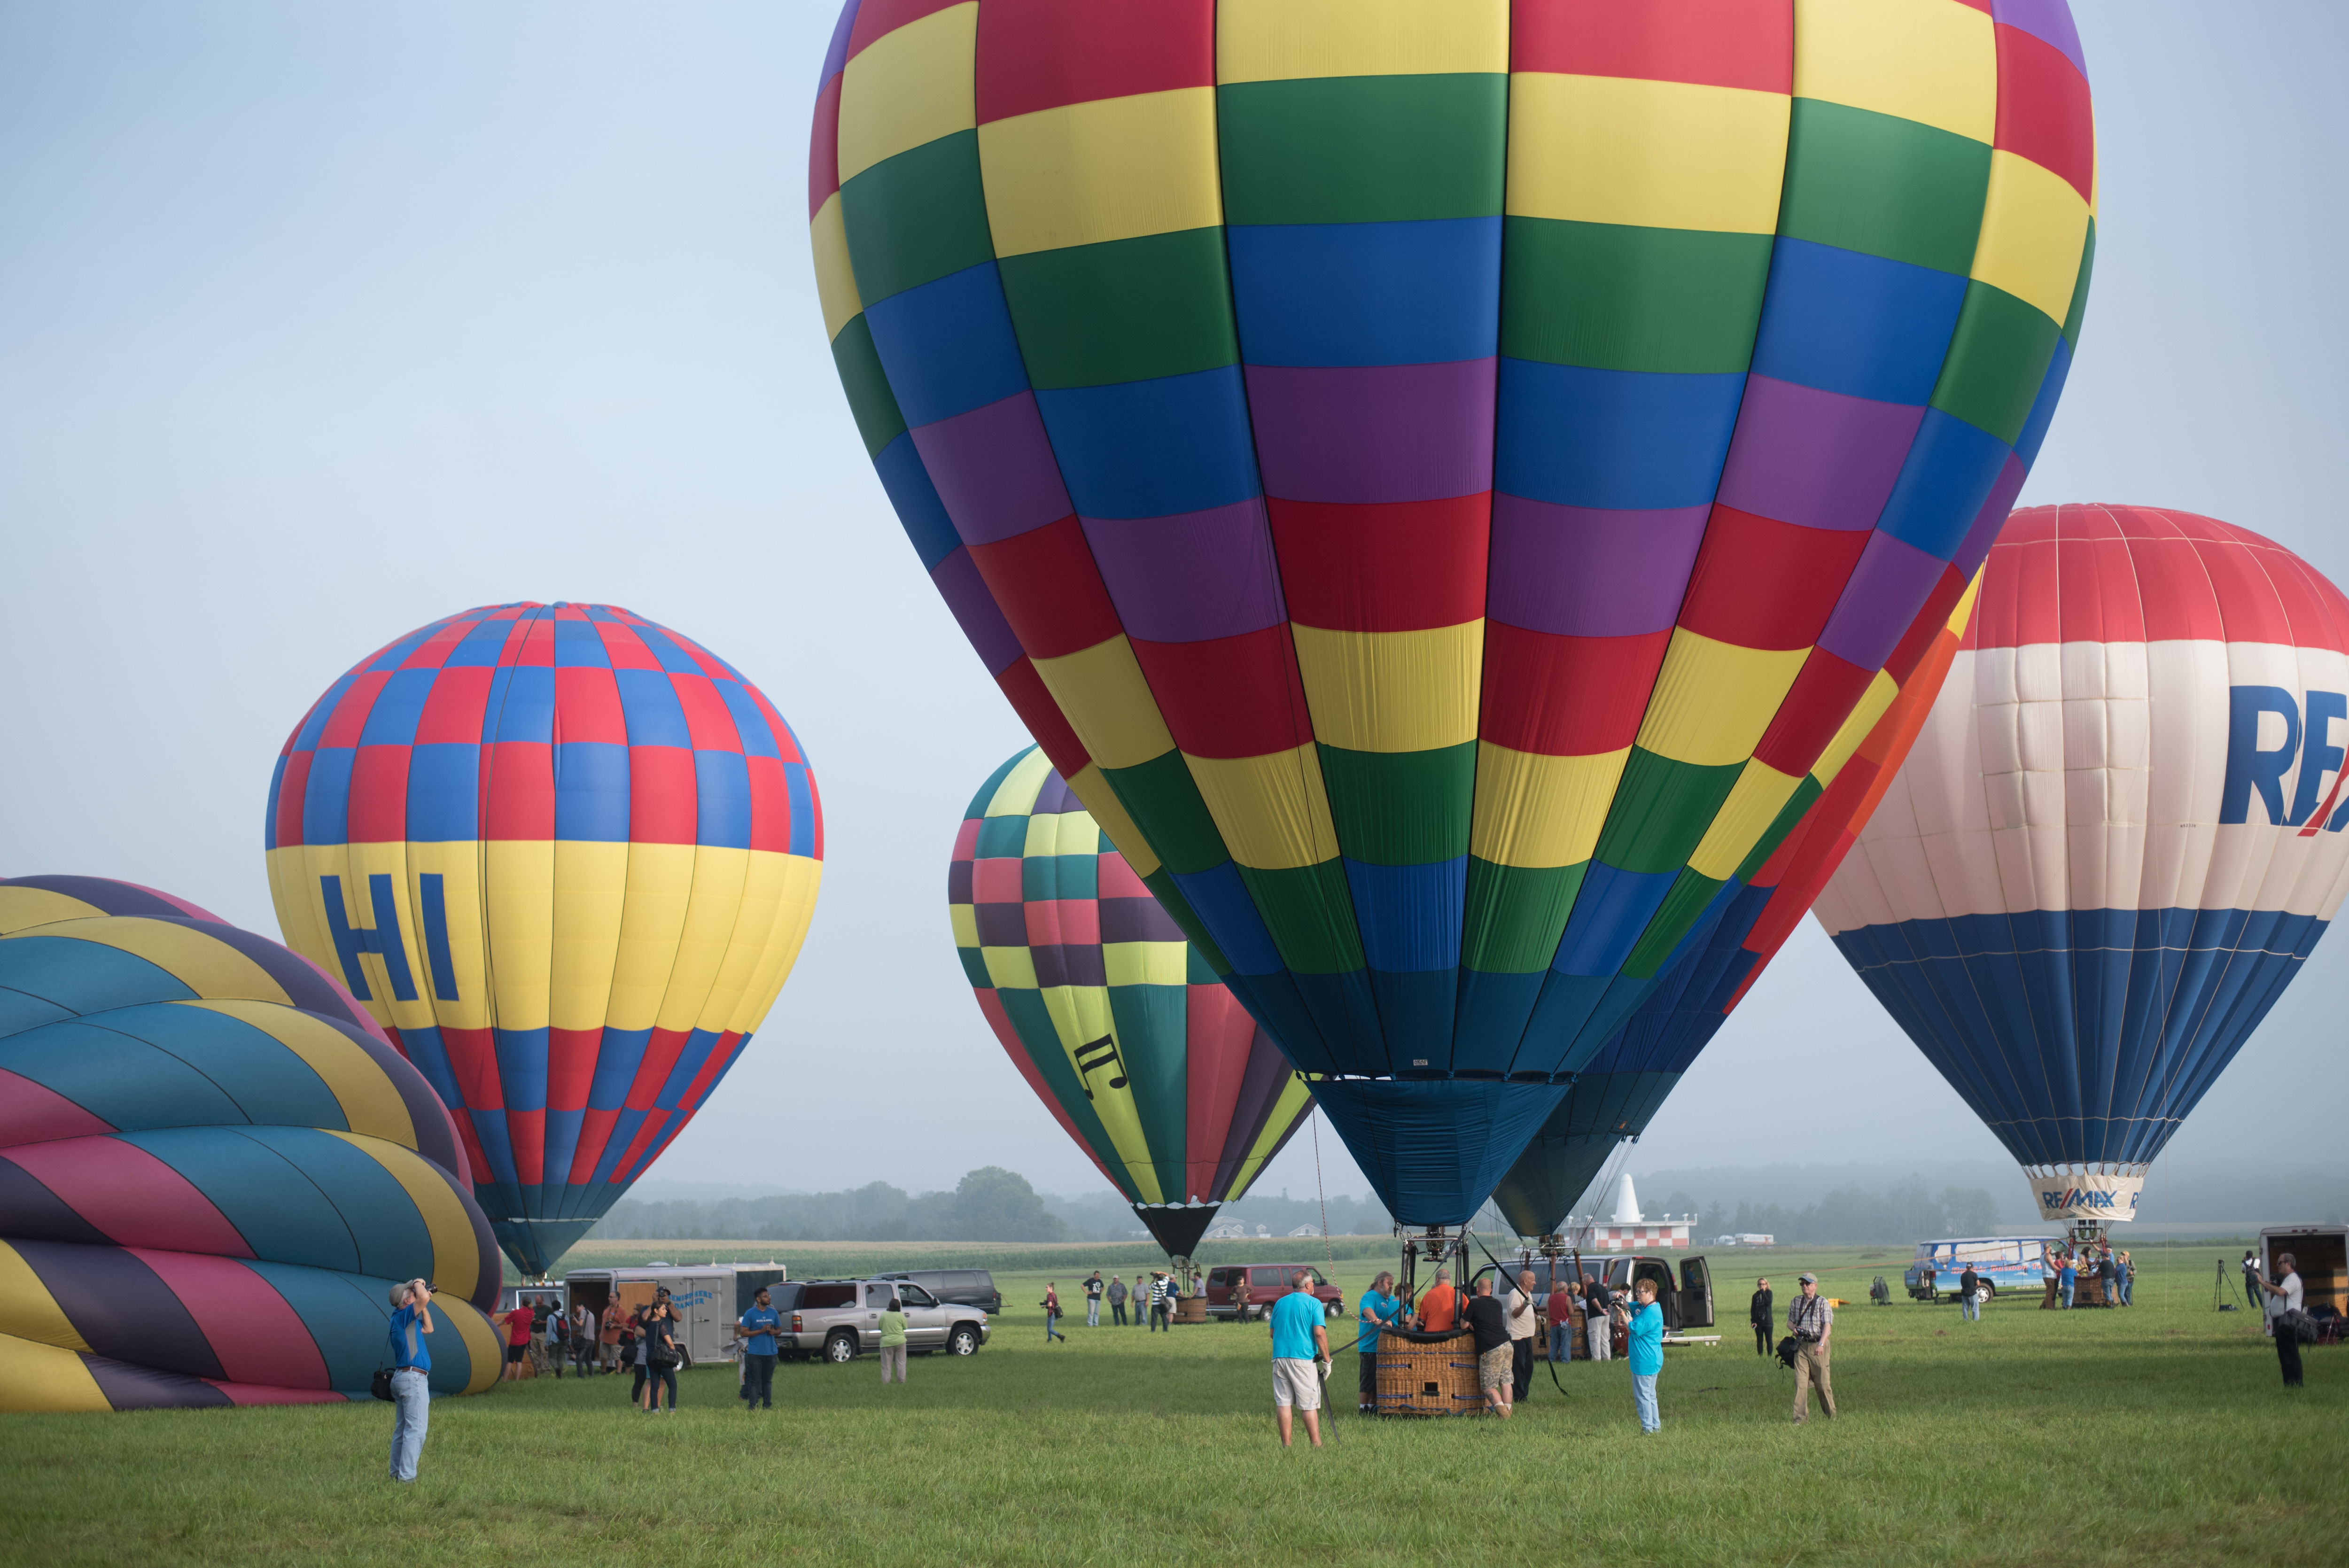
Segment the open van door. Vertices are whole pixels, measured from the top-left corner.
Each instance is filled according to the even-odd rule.
[[[1680,1318],[1682,1330],[1716,1327],[1713,1292],[1707,1263],[1703,1256],[1686,1259],[1681,1265]]]

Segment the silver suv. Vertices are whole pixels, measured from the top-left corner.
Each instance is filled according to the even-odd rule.
[[[839,1365],[854,1360],[860,1353],[879,1349],[880,1316],[892,1297],[898,1299],[907,1324],[907,1349],[913,1354],[942,1353],[969,1357],[986,1343],[990,1332],[987,1314],[978,1308],[937,1301],[928,1291],[905,1280],[808,1281],[797,1284],[798,1299],[789,1315],[783,1340],[786,1353],[803,1358],[818,1357]]]

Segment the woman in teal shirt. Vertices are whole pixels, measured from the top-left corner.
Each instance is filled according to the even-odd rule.
[[[1381,1272],[1358,1303],[1358,1413],[1375,1414],[1376,1355],[1381,1329],[1387,1325],[1400,1326],[1404,1316],[1401,1302],[1392,1294],[1394,1283],[1392,1272]]]
[[[1652,1279],[1640,1279],[1634,1290],[1639,1304],[1629,1325],[1629,1362],[1639,1418],[1643,1433],[1652,1434],[1660,1430],[1661,1421],[1657,1402],[1656,1383],[1661,1371],[1663,1315],[1657,1300],[1657,1288]]]

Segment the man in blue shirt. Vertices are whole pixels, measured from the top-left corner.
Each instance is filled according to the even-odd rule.
[[[781,1319],[771,1305],[770,1290],[762,1287],[755,1293],[753,1305],[740,1315],[737,1326],[744,1339],[746,1371],[743,1397],[751,1409],[771,1408],[771,1387],[778,1355],[777,1332]]]
[[[1638,1305],[1629,1324],[1629,1361],[1638,1415],[1643,1433],[1652,1434],[1660,1430],[1661,1421],[1657,1402],[1656,1385],[1661,1369],[1663,1315],[1657,1300],[1657,1286],[1652,1279],[1640,1279],[1634,1289]]]
[[[416,1279],[392,1287],[388,1295],[394,1310],[389,1322],[388,1354],[394,1368],[390,1378],[397,1417],[390,1451],[390,1477],[397,1482],[414,1483],[429,1423],[430,1355],[422,1338],[435,1331],[429,1310],[430,1290],[426,1281]]]
[[[1330,1358],[1324,1309],[1310,1289],[1312,1274],[1303,1269],[1293,1274],[1290,1292],[1275,1304],[1269,1314],[1277,1425],[1283,1447],[1292,1446],[1292,1407],[1302,1411],[1311,1447],[1322,1447],[1318,1420],[1321,1389],[1320,1370]]]
[[[1393,1278],[1392,1272],[1381,1272],[1358,1303],[1358,1359],[1361,1365],[1358,1385],[1358,1413],[1375,1414],[1377,1350],[1381,1330],[1390,1325],[1401,1326],[1404,1315],[1401,1302],[1392,1295]]]

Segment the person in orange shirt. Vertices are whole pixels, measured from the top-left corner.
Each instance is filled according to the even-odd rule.
[[[1422,1297],[1419,1311],[1419,1326],[1423,1331],[1439,1333],[1452,1331],[1456,1326],[1459,1306],[1458,1294],[1451,1284],[1448,1270],[1438,1269],[1433,1284]]]

